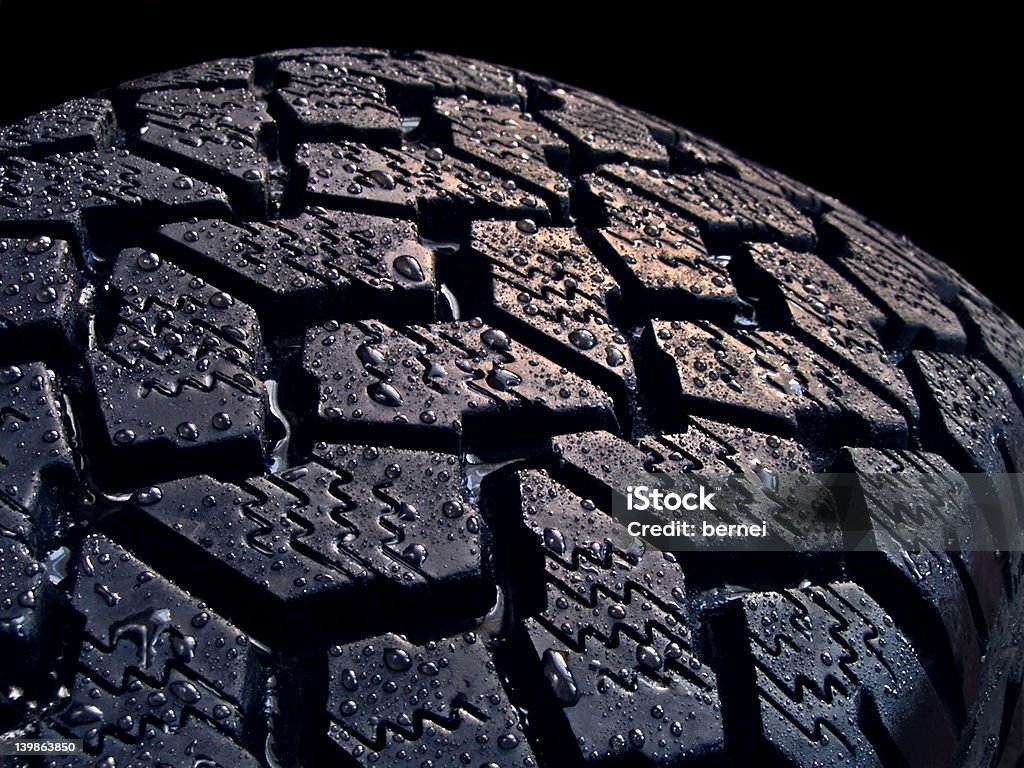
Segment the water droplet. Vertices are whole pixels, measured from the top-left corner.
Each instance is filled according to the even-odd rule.
[[[218,704],[213,707],[212,712],[214,718],[218,720],[223,720],[229,717],[232,712],[231,708],[223,704]]]
[[[37,292],[35,297],[37,302],[44,304],[50,304],[57,300],[58,296],[57,292],[52,286],[48,286]]]
[[[209,299],[209,304],[215,308],[224,309],[233,305],[234,301],[233,297],[226,293],[221,291],[218,291],[211,295]]]
[[[582,350],[588,350],[597,345],[597,339],[589,330],[583,329],[578,329],[573,331],[569,335],[569,340],[573,345]]]
[[[350,716],[356,713],[358,706],[355,701],[350,699],[342,702],[339,708],[342,715],[346,716]]]
[[[513,734],[507,733],[499,737],[498,742],[497,741],[499,748],[506,750],[512,749],[519,744],[517,737]]]
[[[437,420],[437,416],[435,412],[431,410],[426,410],[420,413],[420,421],[425,424],[434,424]]]
[[[510,349],[511,344],[507,336],[503,331],[496,329],[487,329],[481,335],[481,341],[489,348],[496,351],[506,351]]]
[[[416,567],[421,566],[427,558],[428,553],[426,547],[418,543],[410,545],[403,550],[402,556],[407,562]]]
[[[579,702],[580,692],[571,671],[568,666],[565,658],[561,652],[548,648],[543,654],[542,665],[544,675],[556,698],[565,706],[572,706]]]
[[[134,502],[140,506],[149,506],[157,503],[162,499],[163,495],[162,490],[156,486],[150,486],[138,490],[134,493],[133,498]]]
[[[521,377],[511,371],[501,368],[495,367],[490,370],[486,377],[487,384],[493,389],[500,391],[506,391],[523,383]]]
[[[521,219],[516,222],[516,226],[517,230],[525,234],[536,234],[539,228],[535,221],[531,219]]]
[[[224,412],[217,412],[212,418],[211,422],[213,427],[218,430],[228,430],[232,425],[232,421],[230,415]]]
[[[387,172],[377,169],[372,169],[367,175],[376,185],[382,189],[390,191],[396,189],[396,183],[394,177]]]
[[[651,670],[656,670],[661,668],[663,662],[659,653],[652,647],[648,645],[638,645],[636,653],[637,661],[641,666]]]
[[[146,669],[151,665],[156,652],[156,646],[160,637],[169,627],[171,623],[171,611],[166,608],[148,610],[130,617],[113,625],[110,630],[111,644],[115,646],[125,637],[137,646],[139,653],[139,661]]]
[[[464,508],[460,502],[448,500],[442,505],[442,511],[445,516],[449,518],[459,518],[464,512]]]
[[[179,176],[174,180],[173,185],[176,188],[180,190],[191,190],[194,186],[194,181],[190,177],[184,176]]]
[[[558,528],[545,528],[543,532],[543,538],[544,544],[548,549],[557,554],[564,554],[566,547],[565,539],[563,533]]]
[[[440,148],[432,147],[426,150],[425,155],[426,159],[435,162],[439,162],[443,161],[445,156],[443,151]]]
[[[379,367],[385,364],[386,360],[385,356],[381,351],[374,347],[366,344],[363,344],[356,348],[356,354],[362,365]]]
[[[120,602],[121,596],[106,585],[98,583],[94,584],[94,591],[106,602],[109,607],[114,607]]]
[[[606,363],[612,367],[617,367],[625,363],[625,355],[617,348],[610,346],[606,350]]]
[[[170,684],[170,691],[180,700],[188,704],[193,704],[199,701],[202,697],[200,692],[196,686],[188,681],[179,680]]]
[[[182,422],[176,427],[176,432],[180,438],[194,442],[198,440],[199,436],[199,427],[195,423],[189,422]]]
[[[627,614],[624,606],[616,603],[608,607],[608,615],[615,619],[620,620],[625,618]]]
[[[380,381],[375,381],[367,387],[367,392],[374,401],[383,405],[391,407],[398,407],[402,405],[403,401],[401,396],[397,389],[388,383]]]
[[[422,282],[425,278],[422,268],[418,261],[413,256],[407,255],[400,255],[393,260],[392,265],[397,272],[408,279],[417,282]]]
[[[137,438],[135,431],[131,429],[120,429],[115,432],[114,437],[115,442],[121,445],[128,445],[134,443]]]
[[[341,675],[341,681],[342,685],[346,690],[351,692],[357,690],[358,684],[358,680],[356,672],[350,668],[346,668]],[[385,654],[385,659],[387,658]]]
[[[7,365],[3,366],[0,366],[0,384],[7,385],[18,382],[24,376],[22,371],[17,365]]]
[[[411,668],[413,662],[409,654],[401,649],[389,648],[384,651],[384,660],[387,667],[392,670],[398,672],[403,672]]]
[[[176,636],[171,639],[172,650],[176,658],[185,663],[189,663],[194,659],[197,642],[196,638],[192,636],[188,636],[178,637]]]
[[[25,247],[25,251],[30,254],[39,254],[49,250],[53,245],[53,240],[48,236],[42,235],[29,240]]]
[[[103,721],[103,711],[94,705],[75,704],[66,712],[61,716],[61,720],[70,726],[78,726]]]
[[[161,258],[156,253],[148,252],[144,252],[138,256],[136,263],[140,270],[151,272],[158,270],[161,265]]]

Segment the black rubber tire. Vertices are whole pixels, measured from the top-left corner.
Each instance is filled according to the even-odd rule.
[[[214,62],[131,82],[97,97],[72,101],[0,131],[0,734],[84,739],[85,753],[48,759],[51,765],[389,765],[442,766],[709,765],[1016,766],[1024,754],[1021,553],[909,553],[872,507],[878,553],[668,557],[627,547],[609,512],[613,474],[677,469],[898,471],[1017,472],[1024,460],[1024,331],[947,266],[832,199],[670,124],[537,76],[437,54],[320,48]],[[957,485],[943,501],[970,515],[974,501]]]

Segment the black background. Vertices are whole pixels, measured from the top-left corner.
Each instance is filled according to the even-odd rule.
[[[691,6],[621,3],[617,12],[581,6],[586,19],[539,4],[476,4],[455,22],[453,5],[405,7],[371,1],[364,10],[353,4],[257,3],[246,5],[155,2],[81,6],[72,15],[61,6],[0,2],[1,123],[136,76],[222,56],[247,55],[281,47],[344,44],[438,49],[526,69],[595,91],[693,129],[838,198],[903,234],[954,266],[1020,320],[1024,309],[1006,272],[1016,263],[1015,212],[1007,206],[1014,151],[1003,130],[1020,83],[1012,83],[1008,52],[994,34],[1002,22],[966,16],[915,18],[870,17],[857,8],[831,4],[791,18],[749,18],[741,7],[727,7],[716,17],[695,13]]]

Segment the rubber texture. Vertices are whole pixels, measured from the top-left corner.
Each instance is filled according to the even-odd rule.
[[[1020,766],[1024,752],[1022,554],[919,552],[900,535],[898,514],[862,488],[877,553],[665,555],[640,548],[609,517],[614,477],[663,471],[1018,472],[1024,459],[1024,331],[946,265],[830,198],[656,118],[534,75],[439,54],[313,48],[202,64],[66,103],[0,132],[0,733],[84,739],[85,753],[43,761],[54,766],[671,766]],[[931,519],[979,513],[966,485],[952,482],[933,498],[904,501]],[[789,522],[781,537],[834,544],[842,531],[828,519]],[[773,513],[779,505],[767,490],[750,514]]]

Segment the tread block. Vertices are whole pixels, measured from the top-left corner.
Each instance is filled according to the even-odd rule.
[[[655,316],[670,317],[672,313],[686,313],[704,317],[713,314],[729,319],[750,310],[739,297],[727,268],[729,257],[715,256],[708,251],[695,224],[624,187],[600,176],[587,174],[580,182],[602,209],[609,222],[596,231],[609,257],[609,267],[625,289],[643,294],[635,300],[649,303]]]
[[[474,219],[493,217],[505,219],[530,218],[545,222],[551,220],[547,205],[535,195],[519,189],[514,180],[493,174],[464,161],[446,156],[440,148],[411,145],[395,148],[371,149],[362,144],[344,141],[331,144],[302,144],[297,151],[297,163],[309,171],[307,191],[311,201],[318,204],[341,204],[366,207],[368,211],[409,218],[416,216],[422,225],[424,218],[431,216],[442,219],[438,226],[450,228],[451,223],[443,221],[451,217],[453,209]]]
[[[38,155],[59,152],[94,150],[109,146],[115,134],[115,119],[111,102],[101,98],[79,98],[43,111],[0,129],[0,156],[11,154]]]
[[[674,764],[683,756],[707,755],[721,750],[723,738],[716,677],[697,655],[692,625],[683,610],[684,581],[682,571],[671,555],[628,548],[614,542],[632,540],[618,523],[542,473],[531,470],[518,474],[525,523],[544,551],[546,607],[539,614],[525,621],[528,638],[539,660],[543,679],[536,682],[560,709],[582,758],[588,765],[626,754],[658,764]]]
[[[751,185],[769,194],[776,195],[781,190],[784,196],[802,210],[820,211],[825,202],[834,202],[831,198],[774,170],[744,158],[715,142],[681,128],[673,128],[673,137],[667,144],[674,168],[678,167],[687,172],[698,172],[709,169]]]
[[[828,461],[827,457],[813,458],[810,449],[794,440],[693,416],[685,432],[641,437],[631,442],[607,433],[587,432],[554,443],[556,452],[562,461],[580,469],[610,488],[616,487],[619,479],[639,469],[653,474],[669,472],[735,473],[762,469],[771,473],[809,473],[822,470]]]
[[[816,238],[812,222],[784,197],[781,188],[770,192],[754,189],[729,176],[710,170],[691,175],[671,174],[655,169],[647,169],[623,165],[606,165],[599,170],[605,176],[650,197],[698,224],[708,245],[731,244],[741,240],[779,242],[794,249],[809,250],[815,246]]]
[[[230,215],[226,197],[220,189],[201,183],[186,175],[118,149],[55,155],[36,161],[14,158],[0,159],[0,221],[26,223],[62,221],[77,225],[82,211],[100,209],[116,209],[124,215],[144,209],[212,208]]]
[[[40,622],[39,613],[39,600],[44,588],[44,569],[25,545],[0,531],[0,653],[0,676],[7,684],[17,676],[17,665],[10,662],[19,657],[23,663],[36,655],[29,643],[36,641],[37,629]],[[3,695],[8,695],[9,690],[2,690]]]
[[[126,514],[130,519],[148,518],[161,526],[155,539],[184,538],[197,558],[210,558],[214,568],[229,568],[282,602],[296,602],[315,595],[335,594],[363,605],[361,613],[383,609],[368,599],[369,590],[391,605],[397,592],[416,592],[418,600],[437,605],[445,599],[445,589],[474,581],[486,593],[482,556],[483,525],[478,513],[464,493],[465,476],[455,455],[374,447],[331,446],[318,448],[311,462],[278,473],[230,485],[204,476],[160,484],[160,498],[154,502],[149,492],[137,497]],[[484,601],[494,598],[492,592],[483,595]]]
[[[970,286],[961,285],[956,302],[969,324],[973,326],[981,348],[989,365],[1002,372],[1016,398],[1020,401],[1024,398],[1024,329],[1003,310]]]
[[[339,66],[321,62],[301,60],[281,62],[277,71],[285,77],[285,82],[276,89],[275,94],[303,136],[331,134],[351,138],[372,138],[390,143],[397,143],[401,136],[401,117],[395,108],[387,104],[385,89],[375,78],[351,74]]]
[[[166,739],[182,748],[195,741],[188,753],[240,756],[246,754],[231,742],[238,739],[243,710],[248,706],[246,687],[253,648],[248,638],[198,600],[187,595],[115,543],[95,533],[86,538],[80,555],[71,602],[85,620],[85,637],[76,666],[76,681],[66,706],[52,717],[52,727],[74,738],[82,738],[93,758],[109,749],[120,755],[134,751],[133,743],[147,738]],[[250,755],[241,764],[253,763]]]
[[[264,102],[247,88],[206,91],[194,89],[161,90],[143,94],[134,105],[142,123],[135,141],[143,148],[173,164],[180,164],[186,171],[201,176],[208,175],[217,184],[244,196],[247,204],[256,206],[256,210],[265,210],[267,205],[267,183],[270,172],[267,145],[273,141],[276,128]]]
[[[452,144],[457,151],[470,157],[475,161],[515,180],[531,192],[547,199],[563,220],[569,215],[569,193],[572,183],[562,172],[568,168],[569,147],[561,138],[534,120],[530,114],[522,112],[517,105],[493,105],[464,98],[434,100],[434,110],[449,130]]]
[[[131,94],[168,89],[195,88],[205,89],[221,87],[226,88],[240,88],[249,86],[252,82],[254,66],[252,58],[226,58],[193,65],[162,73],[157,73],[132,80],[118,86],[117,90]]]
[[[895,749],[909,765],[951,766],[956,758],[956,738],[949,717],[929,682],[912,645],[873,599],[854,583],[834,583],[824,587],[761,593],[742,600],[748,644],[753,661],[763,736],[797,766],[810,766],[833,760],[858,765],[880,765],[879,745]],[[866,724],[865,710],[874,710],[873,724]],[[923,732],[930,734],[926,741],[919,738]]]
[[[417,228],[413,223],[356,213],[327,211],[313,208],[294,219],[238,225],[219,220],[166,224],[158,231],[194,271],[217,280],[245,298],[273,321],[287,323],[290,315],[297,321],[327,311],[346,317],[358,318],[378,314],[391,314],[423,320],[434,319],[435,277],[433,252],[421,244]]]
[[[643,473],[649,473],[645,480],[655,487],[668,487],[668,479],[658,475],[700,472],[709,475],[753,474],[761,481],[761,490],[747,500],[736,521],[754,523],[768,521],[771,532],[789,549],[800,551],[833,551],[841,546],[841,532],[834,508],[825,496],[812,513],[805,505],[794,510],[778,492],[778,476],[785,474],[808,474],[822,469],[828,460],[825,456],[813,460],[809,450],[794,440],[692,416],[684,433],[641,437],[631,442],[607,433],[588,432],[573,436],[572,440],[553,439],[553,448],[563,468],[587,486],[601,489],[593,496],[601,509],[612,509],[612,495],[632,483]]]
[[[630,348],[625,333],[609,319],[606,295],[619,293],[619,287],[608,272],[572,228],[538,228],[530,219],[517,222],[473,223],[471,231],[471,247],[487,259],[491,268],[493,300],[497,310],[539,348],[548,345],[555,359],[570,361],[572,369],[588,375],[619,396],[625,397],[637,387]],[[499,347],[505,341],[495,340]]]
[[[546,428],[569,428],[581,422],[612,422],[611,400],[593,385],[478,320],[395,329],[376,322],[341,324],[332,322],[307,334],[303,366],[316,380],[319,393],[318,416],[334,426],[346,421],[349,426],[390,426],[433,433],[451,447],[457,446],[466,420],[515,413],[517,419],[542,420]],[[474,432],[471,439],[486,439],[487,431]]]
[[[849,365],[849,369],[867,373],[875,390],[899,407],[912,423],[919,422],[920,412],[909,383],[889,352],[884,347],[875,329],[884,327],[884,317],[838,273],[813,254],[796,253],[775,245],[753,244],[748,252],[756,268],[767,274],[782,291],[794,325],[823,347],[832,351]]]
[[[497,104],[519,104],[525,99],[525,89],[517,83],[513,71],[485,62],[431,52],[416,52],[403,55],[390,55],[382,51],[345,49],[334,53],[328,50],[321,54],[314,54],[314,59],[381,81],[388,90],[390,102],[413,109],[429,107],[432,97],[451,97],[464,95]]]
[[[657,346],[672,359],[677,371],[684,403],[705,408],[740,411],[747,419],[769,420],[790,430],[822,436],[828,424],[845,423],[847,427],[870,434],[876,439],[899,443],[906,442],[907,424],[897,411],[859,384],[844,370],[830,364],[812,350],[786,333],[773,331],[723,330],[702,322],[653,321]]]
[[[108,442],[106,448],[123,461],[129,461],[137,473],[136,479],[151,479],[170,472],[177,473],[169,462],[188,462],[181,451],[208,450],[216,447],[229,452],[230,458],[224,468],[235,474],[258,470],[263,464],[264,426],[266,403],[262,382],[238,364],[223,358],[200,357],[195,360],[176,361],[171,355],[163,359],[147,350],[132,359],[106,349],[90,351],[86,356],[91,377],[96,389]],[[200,461],[197,453],[191,460]]]
[[[123,457],[148,451],[151,457],[159,451],[233,446],[232,464],[261,468],[265,404],[261,373],[263,365],[260,328],[254,310],[218,288],[167,262],[155,253],[133,248],[120,253],[110,284],[118,300],[112,335],[85,354],[98,396],[110,448]]]
[[[882,230],[866,219],[848,210],[842,209],[826,214],[822,219],[823,229],[839,239],[837,263],[847,270],[859,287],[889,315],[892,328],[886,328],[886,335],[891,339],[890,346],[900,349],[909,348],[920,335],[934,349],[957,352],[963,350],[966,344],[964,331],[952,310],[943,305],[920,258],[916,258],[909,244]]]
[[[524,734],[518,712],[509,702],[490,654],[473,632],[464,635],[416,644],[396,634],[380,635],[355,644],[332,647],[328,661],[328,736],[362,766],[397,765],[407,762],[418,764],[434,756],[455,764],[522,766],[536,765]]]
[[[668,155],[666,149],[654,139],[648,126],[631,113],[600,98],[592,98],[589,94],[558,88],[549,94],[560,102],[558,109],[546,109],[539,112],[538,117],[566,136],[576,151],[581,152],[590,163],[628,162],[640,165],[668,168]]]
[[[0,537],[6,529],[29,541],[46,540],[58,533],[54,528],[63,509],[63,495],[76,481],[75,463],[63,419],[64,411],[54,374],[40,362],[0,366]]]
[[[85,282],[79,271],[68,243],[45,235],[29,239],[0,239],[0,339],[7,351],[5,356],[27,339],[37,340],[40,335],[55,339],[62,339],[69,345],[75,341],[80,307],[79,302],[85,287]]]
[[[966,549],[972,544],[986,550],[991,544],[990,534],[968,486],[944,459],[932,453],[851,448],[846,450],[849,464],[858,475],[873,533],[873,544],[908,587],[922,597],[944,630],[944,657],[955,665],[955,675],[950,683],[959,688],[963,701],[974,701],[979,691],[983,649],[980,645],[965,587],[952,558],[960,557],[967,574],[983,588],[970,587],[988,603],[1001,569],[990,551],[968,551],[957,554],[934,550],[934,542],[947,540],[958,533],[959,544]],[[908,527],[925,532],[923,539],[906,536]],[[895,483],[905,471],[913,474],[902,488]],[[965,524],[971,524],[973,537],[962,536]]]
[[[844,460],[859,477],[859,481],[866,503],[877,548],[887,553],[901,551],[918,552],[922,547],[940,542],[955,543],[966,549],[976,546],[984,548],[991,543],[991,535],[975,504],[968,485],[949,463],[938,454],[923,451],[883,450],[868,448],[846,448]],[[921,590],[935,588],[922,582]],[[921,531],[922,537],[913,536],[913,531]],[[901,473],[910,473],[905,480],[901,479]],[[964,527],[973,522],[971,529]]]
[[[174,357],[195,360],[208,356],[225,359],[251,373],[262,367],[262,344],[260,327],[254,310],[234,297],[162,258],[156,253],[137,248],[121,251],[108,285],[118,300],[112,350],[125,357],[132,365],[148,354],[166,360]]]
[[[945,353],[914,351],[910,357],[910,364],[922,382],[923,395],[937,412],[944,432],[962,461],[968,465],[960,470],[997,474],[1018,471],[1024,466],[1024,417],[1016,405],[1006,384],[992,370],[978,360]]]

